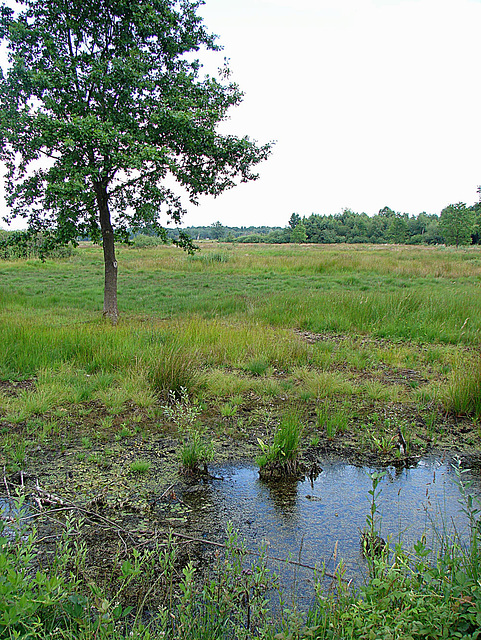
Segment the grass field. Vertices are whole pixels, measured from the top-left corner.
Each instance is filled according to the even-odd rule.
[[[173,247],[119,250],[120,277],[119,298],[122,320],[118,327],[109,326],[100,315],[103,282],[101,250],[93,245],[81,246],[72,258],[55,261],[21,261],[0,263],[0,376],[7,388],[9,382],[30,380],[35,382],[13,397],[5,392],[0,401],[6,420],[17,423],[31,416],[95,400],[117,415],[128,402],[155,412],[161,395],[184,386],[208,406],[205,419],[216,422],[216,414],[233,396],[242,398],[237,413],[253,414],[253,405],[303,402],[308,423],[322,403],[330,402],[350,417],[348,434],[362,434],[364,414],[387,416],[395,406],[401,427],[413,422],[443,422],[445,428],[426,437],[425,448],[455,430],[454,418],[472,417],[465,440],[470,447],[478,445],[477,419],[481,414],[479,391],[479,339],[481,327],[481,254],[479,248],[456,250],[442,247],[354,246],[226,246],[206,243],[193,258]],[[379,430],[386,419],[370,427]],[[231,419],[228,427],[234,434],[235,425]]]
[[[280,328],[294,327],[317,332],[321,331],[367,333],[378,336],[433,342],[478,344],[481,321],[478,313],[480,298],[481,259],[478,248],[459,250],[441,247],[353,246],[240,246],[204,244],[201,252],[191,257],[172,247],[138,250],[123,248],[119,250],[120,277],[119,303],[126,319],[159,320],[197,315],[204,318],[257,322]],[[78,319],[84,322],[94,317],[101,300],[103,282],[101,252],[97,247],[82,247],[74,257],[62,262],[46,262],[30,261],[0,264],[3,306],[22,310],[34,309],[36,316],[46,311],[57,320],[66,314],[70,321]]]
[[[118,248],[120,322],[115,328],[102,319],[103,269],[101,248],[83,243],[70,258],[61,260],[0,262],[0,466],[4,468],[4,481],[22,474],[39,479],[46,492],[89,507],[102,495],[104,514],[124,526],[125,505],[132,505],[148,519],[148,496],[172,482],[181,461],[257,457],[261,438],[266,451],[273,452],[276,429],[287,415],[295,415],[301,436],[296,448],[306,461],[326,452],[377,465],[410,463],[430,450],[455,451],[471,457],[481,454],[481,364],[479,347],[481,326],[481,248],[286,245],[274,246],[201,243],[201,251],[192,257],[171,246],[142,249]],[[131,539],[143,540],[139,522],[129,534]],[[408,449],[402,457],[397,447],[400,431]]]

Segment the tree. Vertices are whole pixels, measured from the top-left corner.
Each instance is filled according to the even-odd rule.
[[[290,243],[305,243],[307,240],[307,236],[306,227],[303,221],[301,220],[292,231],[290,235]]]
[[[295,229],[297,225],[301,222],[301,218],[299,214],[295,213],[293,213],[290,218],[288,224],[290,229],[293,230]]]
[[[457,247],[461,244],[469,244],[471,241],[471,235],[473,228],[473,213],[467,208],[465,203],[451,204],[442,210],[439,223],[444,240],[447,245],[453,244]]]
[[[218,240],[224,238],[226,234],[226,230],[220,221],[217,221],[211,225],[211,237]]]
[[[252,168],[268,156],[271,144],[259,146],[248,138],[219,134],[216,129],[230,107],[239,104],[243,96],[236,84],[230,81],[226,63],[217,78],[202,74],[200,62],[192,57],[200,48],[217,51],[216,37],[207,32],[197,11],[203,0],[19,0],[24,10],[16,16],[6,5],[0,5],[0,38],[8,43],[10,67],[4,76],[0,70],[0,157],[7,165],[6,194],[11,211],[6,222],[17,216],[27,218],[29,227],[50,233],[58,242],[67,242],[86,235],[102,244],[105,264],[104,314],[117,322],[117,265],[114,241],[127,241],[130,232],[148,224],[166,239],[166,233],[159,223],[161,213],[178,224],[185,211],[176,186],[195,204],[200,194],[217,195],[241,181],[258,178]],[[192,240],[181,234],[178,243],[192,251]]]
[[[406,241],[408,233],[408,223],[406,218],[400,214],[396,214],[395,216],[391,218],[387,229],[387,237],[391,243],[404,244]]]

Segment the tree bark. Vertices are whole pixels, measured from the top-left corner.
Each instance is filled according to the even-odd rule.
[[[116,324],[119,316],[117,302],[117,263],[115,255],[115,249],[114,234],[109,211],[107,187],[103,182],[94,183],[96,198],[99,210],[104,260],[105,275],[104,284],[104,295],[103,314],[111,320],[112,324]]]

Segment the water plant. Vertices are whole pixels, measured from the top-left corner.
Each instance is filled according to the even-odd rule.
[[[262,453],[257,459],[260,476],[265,478],[274,477],[279,477],[299,474],[301,470],[298,459],[300,440],[303,430],[303,425],[297,410],[290,410],[282,415],[271,444],[267,444],[258,437],[257,441]]]
[[[372,486],[368,493],[370,497],[370,511],[366,518],[366,525],[361,534],[361,550],[363,554],[369,561],[370,570],[373,571],[373,567],[372,558],[379,556],[385,552],[387,548],[385,540],[381,537],[380,528],[380,519],[377,514],[378,510],[377,502],[381,492],[380,484],[387,472],[374,472],[370,474]]]
[[[207,470],[207,463],[213,460],[215,452],[214,444],[205,437],[205,430],[199,426],[189,428],[182,444],[179,455],[181,463],[181,468],[183,472],[194,475]]]

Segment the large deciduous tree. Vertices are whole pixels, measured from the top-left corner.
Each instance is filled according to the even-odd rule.
[[[439,223],[442,235],[447,245],[455,245],[457,248],[459,245],[471,243],[471,234],[473,231],[473,225],[474,221],[473,214],[467,207],[465,203],[461,203],[452,204],[446,207],[442,210]]]
[[[241,101],[242,93],[230,79],[226,64],[216,77],[204,74],[195,53],[201,49],[217,51],[216,37],[207,32],[197,12],[202,0],[20,0],[22,11],[17,14],[0,4],[0,38],[7,42],[10,66],[4,75],[0,69],[0,157],[7,165],[6,190],[10,213],[7,220],[19,216],[27,218],[29,227],[50,232],[61,243],[86,235],[103,244],[105,268],[104,313],[115,322],[118,316],[115,240],[126,240],[130,232],[148,223],[165,237],[165,231],[158,223],[161,212],[177,223],[185,212],[177,187],[195,204],[200,193],[216,195],[240,182],[257,178],[252,169],[269,154],[270,144],[259,146],[248,138],[218,133],[217,125],[226,118],[227,110]],[[189,248],[189,238],[181,235],[180,243]]]

